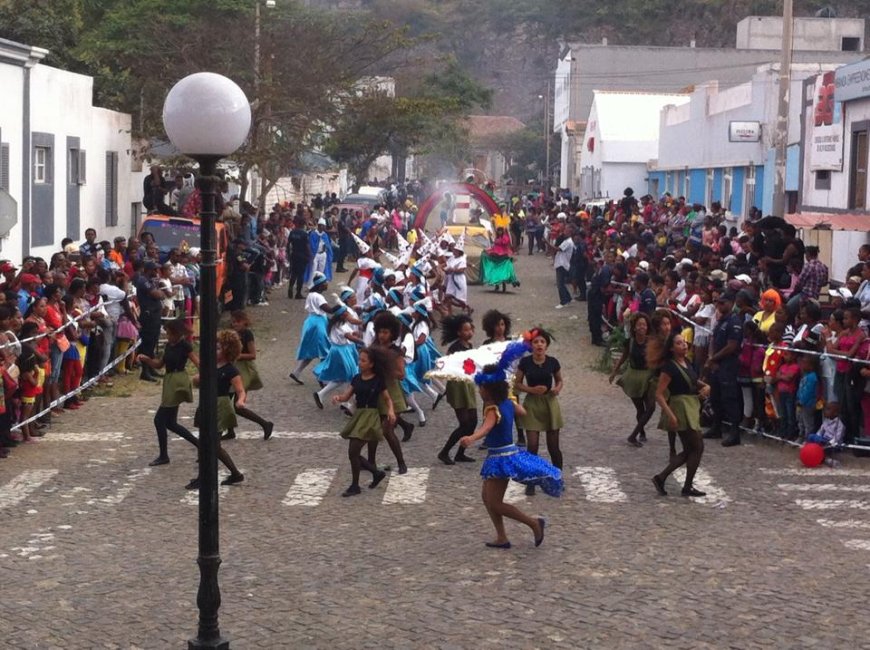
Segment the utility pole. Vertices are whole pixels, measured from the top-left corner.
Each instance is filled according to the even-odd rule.
[[[775,169],[773,193],[773,204],[772,213],[777,216],[784,217],[786,211],[785,190],[786,160],[787,156],[791,71],[793,48],[793,0],[783,0],[783,19],[782,48],[779,75],[779,93],[778,112],[775,133]]]

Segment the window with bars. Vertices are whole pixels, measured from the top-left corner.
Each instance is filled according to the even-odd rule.
[[[10,173],[9,164],[10,154],[9,143],[0,143],[0,189],[9,192],[10,188]]]

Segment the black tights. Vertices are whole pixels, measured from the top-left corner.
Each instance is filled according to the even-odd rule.
[[[236,415],[253,422],[257,424],[265,429],[268,421],[246,407],[239,407],[236,403],[238,399],[237,395],[233,394],[234,412],[235,410]],[[233,432],[232,427],[228,431]]]
[[[476,408],[465,408],[463,409],[454,409],[458,424],[457,428],[453,430],[448,439],[441,452],[443,454],[448,455],[452,449],[459,441],[463,437],[473,434],[477,426],[478,420],[477,412]],[[464,456],[464,449],[460,448],[456,455]]]
[[[644,428],[654,413],[656,405],[654,395],[648,395],[643,398],[630,398],[636,410],[636,426],[630,435],[629,440],[635,441],[639,434],[644,431]]]
[[[348,456],[350,461],[352,473],[352,487],[359,487],[359,478],[361,469],[371,472],[374,478],[377,472],[377,467],[361,456],[362,449],[367,445],[366,441],[354,438],[349,438]]]
[[[154,425],[157,433],[159,448],[159,458],[169,459],[168,450],[168,436],[167,432],[170,431],[194,445],[198,447],[198,441],[189,430],[184,427],[177,422],[178,412],[179,406],[161,406],[157,409],[154,419]]]
[[[381,419],[384,437],[395,457],[400,470],[406,467],[400,442],[395,433],[395,425],[390,425],[386,418],[382,417]],[[376,456],[378,441],[368,441],[368,461],[372,466],[377,467]]]
[[[703,438],[699,432],[691,430],[677,431],[683,446],[683,450],[678,454],[671,456],[670,464],[658,475],[663,483],[672,472],[684,464],[686,465],[686,475],[683,489],[686,490],[693,488],[693,480],[700,463],[704,448]]]
[[[561,470],[563,466],[563,459],[559,444],[559,438],[560,430],[546,431],[546,441],[548,453],[552,464]],[[527,440],[527,451],[532,454],[538,455],[539,443],[539,436],[540,432],[527,430],[526,432]]]

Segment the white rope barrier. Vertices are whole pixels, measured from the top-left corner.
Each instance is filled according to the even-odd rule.
[[[81,314],[73,318],[68,316],[68,321],[57,328],[40,333],[28,338],[22,339],[9,343],[0,344],[0,349],[4,349],[8,347],[13,347],[25,343],[38,340],[62,332],[71,325],[75,325],[81,320],[92,313],[108,305],[123,302],[119,300],[104,301],[101,297],[97,304],[90,307]]]
[[[93,385],[113,368],[137,350],[141,342],[141,338],[133,343],[129,349],[122,354],[111,360],[93,377],[75,389],[53,401],[49,404],[41,411],[33,415],[28,419],[18,423],[11,427],[13,431],[18,430],[22,427],[35,421],[46,414],[55,407],[62,404],[67,400],[79,394]]]

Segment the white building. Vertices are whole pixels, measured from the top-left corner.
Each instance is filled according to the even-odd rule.
[[[132,175],[131,119],[129,115],[92,106],[93,78],[40,64],[48,50],[0,39],[0,86],[3,90],[3,100],[0,104],[0,190],[8,194],[7,203],[14,206],[15,225],[0,237],[0,257],[20,263],[23,257],[33,255],[47,258],[60,249],[61,240],[66,237],[80,241],[86,228],[96,228],[100,240],[130,235],[140,212],[141,176]]]
[[[751,77],[759,66],[778,62],[781,54],[781,19],[751,16],[739,22],[737,48],[712,48],[696,47],[694,42],[682,47],[611,45],[606,40],[600,44],[590,44],[585,41],[566,43],[559,54],[554,75],[553,96],[553,131],[561,137],[559,185],[578,192],[581,172],[580,158],[585,140],[585,121],[590,111],[595,90],[630,91],[664,93],[683,92],[711,79],[716,79],[721,88],[741,84]],[[799,17],[794,20],[794,63],[814,64],[821,60],[839,64],[852,63],[864,48],[864,19],[812,18]]]
[[[648,161],[658,155],[660,116],[662,109],[669,105],[679,106],[689,101],[689,96],[682,94],[655,94],[619,91],[595,91],[592,106],[586,123],[585,138],[581,148],[579,197],[584,200],[603,197],[618,198],[623,196],[623,191],[629,187],[638,192],[646,187]]]
[[[820,247],[820,258],[830,265],[832,279],[843,281],[849,268],[856,263],[858,247],[870,242],[870,184],[867,177],[870,164],[870,58],[806,80],[803,87],[803,153],[800,163],[801,186],[797,213],[786,215],[787,220],[800,229],[804,240]]]

